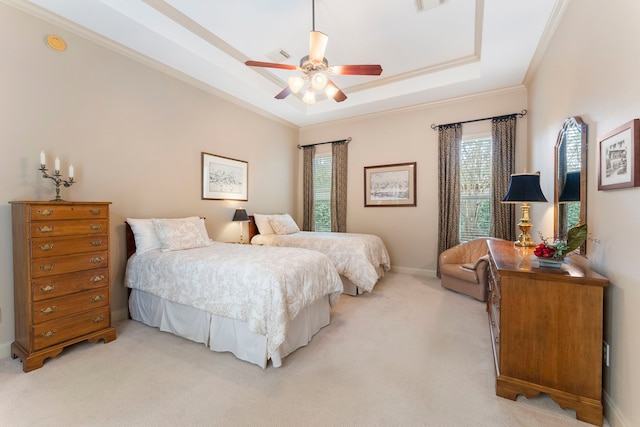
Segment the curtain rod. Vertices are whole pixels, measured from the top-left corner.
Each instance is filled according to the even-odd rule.
[[[527,113],[527,109],[523,109],[520,113],[516,113],[499,116],[489,117],[483,118],[452,123],[438,125],[432,124],[431,127],[434,131],[442,127],[446,127],[452,125],[468,123],[489,120],[505,118],[513,116],[516,116],[520,118],[524,117]]]
[[[342,140],[330,141],[317,143],[304,145],[297,145],[297,146],[299,149],[312,146],[326,144],[340,143],[344,143],[344,142],[348,143],[353,139],[350,137],[347,138]]]

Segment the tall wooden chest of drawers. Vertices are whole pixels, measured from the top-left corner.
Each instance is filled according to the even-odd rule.
[[[101,339],[106,343],[116,339],[116,331],[111,325],[109,258],[109,202],[46,202],[14,201],[12,205],[15,326],[15,339],[11,347],[12,358],[20,358],[25,372],[42,367],[45,359],[57,356],[67,346],[85,340],[95,342]]]
[[[517,248],[513,242],[490,240],[489,293],[487,304],[494,355],[496,375],[496,395],[515,400],[519,393],[529,398],[544,392],[563,408],[575,409],[577,419],[602,426],[602,356],[603,294],[609,280],[571,259],[560,268],[540,268],[537,261],[531,259],[533,248]]]

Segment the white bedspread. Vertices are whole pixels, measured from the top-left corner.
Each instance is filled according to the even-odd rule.
[[[378,236],[369,234],[321,232],[311,232],[301,231],[296,233],[283,235],[272,234],[266,235],[258,234],[252,238],[252,244],[286,247],[291,247],[311,249],[326,254],[334,264],[339,274],[343,275],[361,289],[371,292],[379,278],[376,268],[380,266],[387,272],[390,268],[390,259],[385,245]]]
[[[331,261],[325,256],[316,252],[289,248],[279,248],[220,243],[215,243],[208,247],[168,252],[154,250],[134,255],[129,258],[125,275],[125,285],[131,288],[139,289],[171,301],[195,307],[219,315],[247,322],[250,330],[266,336],[269,354],[273,353],[285,339],[288,321],[296,317],[301,309],[323,297],[330,296],[330,304],[334,305],[343,289],[342,283]]]

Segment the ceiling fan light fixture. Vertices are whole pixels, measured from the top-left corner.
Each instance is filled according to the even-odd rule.
[[[328,81],[327,76],[320,72],[317,72],[312,75],[311,80],[312,87],[316,90],[320,91],[324,90],[327,85]]]
[[[301,77],[297,76],[293,76],[288,78],[288,85],[292,92],[297,94],[304,85],[304,79]]]
[[[305,93],[303,97],[303,102],[304,102],[309,105],[316,103],[315,90],[310,86]]]
[[[335,86],[331,84],[329,84],[325,87],[324,91],[326,95],[329,99],[333,99],[336,94],[337,94],[338,90],[339,89]]]

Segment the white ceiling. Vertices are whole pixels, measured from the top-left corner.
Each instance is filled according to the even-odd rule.
[[[301,127],[329,121],[428,103],[522,84],[529,69],[535,63],[536,53],[549,37],[565,0],[315,0],[315,30],[324,32],[329,38],[325,56],[331,65],[380,64],[384,70],[380,76],[332,76],[333,80],[349,98],[341,103],[326,99],[308,107],[294,94],[281,101],[273,97],[286,86],[287,78],[300,72],[245,66],[245,60],[276,62],[272,54],[282,57],[283,63],[298,65],[301,58],[309,53],[309,33],[312,29],[312,0],[20,0],[21,5],[31,12],[147,64],[202,88]],[[287,59],[278,54],[281,49],[291,56]]]

